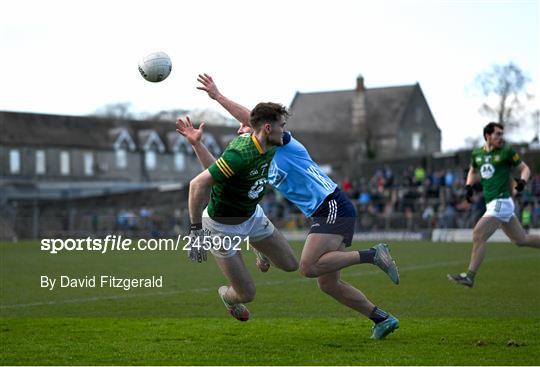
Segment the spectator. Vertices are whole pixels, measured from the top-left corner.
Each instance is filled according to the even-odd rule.
[[[435,212],[432,206],[427,206],[422,214],[422,219],[428,224],[428,228],[432,228],[434,224],[435,214]]]
[[[370,193],[365,186],[363,186],[358,198],[358,203],[363,206],[364,206],[368,205],[371,201],[371,195]]]
[[[345,193],[350,197],[353,188],[350,180],[347,176],[342,182],[341,184],[342,190]]]
[[[385,165],[383,169],[383,175],[385,182],[385,188],[388,189],[393,187],[394,183],[394,176],[393,172],[389,166]]]
[[[521,215],[521,220],[523,227],[528,234],[532,221],[532,212],[530,203],[526,203],[523,208]]]
[[[450,187],[452,187],[454,182],[454,176],[452,172],[453,171],[448,170],[445,175],[444,178],[444,180],[445,186]]]
[[[420,185],[423,183],[426,176],[426,172],[424,168],[422,166],[418,166],[414,171],[414,175],[415,183],[416,185]]]

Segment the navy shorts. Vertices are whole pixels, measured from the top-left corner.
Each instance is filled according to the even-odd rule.
[[[343,242],[348,248],[351,244],[353,238],[357,214],[354,205],[346,195],[337,188],[334,192],[328,196],[314,213],[311,218],[313,222],[309,233],[338,234],[344,237]]]

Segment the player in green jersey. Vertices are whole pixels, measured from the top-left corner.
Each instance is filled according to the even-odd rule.
[[[308,204],[315,203],[319,206],[311,217],[313,224],[303,249],[300,264],[300,271],[304,276],[316,278],[319,289],[344,305],[371,319],[374,323],[372,335],[372,339],[383,339],[399,327],[399,320],[373,304],[359,289],[341,279],[341,269],[357,264],[373,263],[383,270],[395,284],[399,283],[399,273],[386,245],[379,244],[370,249],[364,250],[346,251],[352,240],[356,215],[353,205],[341,192],[333,187],[331,179],[320,174],[315,181],[311,176],[311,171],[307,167],[315,168],[316,163],[312,161],[306,149],[287,132],[283,138],[284,145],[277,147],[270,171],[269,183],[306,214]],[[211,76],[200,73],[197,80],[201,83],[197,88],[206,92],[210,98],[215,100],[240,122],[239,135],[252,131],[249,123],[251,110],[229,99],[220,93]],[[179,119],[176,125],[177,131],[191,143],[194,151],[205,168],[216,160],[201,141],[204,127],[194,128],[190,122]],[[270,261],[264,258],[264,253],[257,253],[257,267],[265,273],[271,266]],[[282,180],[278,182],[277,169],[281,170]]]
[[[250,312],[243,304],[253,300],[255,295],[255,286],[239,251],[240,239],[248,238],[250,245],[267,256],[278,268],[287,271],[294,271],[298,269],[298,262],[291,248],[286,240],[265,215],[258,203],[264,195],[270,163],[275,153],[275,147],[283,144],[282,138],[288,112],[284,106],[274,103],[259,103],[249,116],[254,128],[254,133],[240,135],[231,141],[221,156],[214,162],[205,162],[203,157],[198,157],[207,169],[191,180],[188,200],[191,228],[189,257],[193,260],[201,262],[206,259],[206,250],[211,250],[221,270],[232,285],[220,287],[218,291],[223,302],[233,317],[241,321],[248,321]],[[210,200],[206,209],[204,208],[209,196]]]
[[[524,230],[514,213],[514,205],[511,194],[515,180],[515,191],[522,192],[530,176],[530,169],[521,159],[518,153],[510,146],[505,144],[504,137],[504,125],[497,123],[491,122],[484,127],[484,135],[485,143],[482,148],[475,149],[472,153],[470,168],[466,180],[467,198],[469,202],[473,194],[472,186],[479,174],[486,204],[486,211],[482,217],[475,226],[473,232],[473,246],[468,271],[464,273],[447,275],[448,279],[468,287],[473,287],[475,276],[484,258],[486,249],[486,242],[500,226],[515,245],[540,248],[540,236],[527,234]],[[512,180],[512,170],[516,171],[518,177]]]

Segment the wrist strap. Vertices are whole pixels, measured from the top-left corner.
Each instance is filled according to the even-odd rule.
[[[190,229],[191,231],[200,230],[202,229],[202,223],[196,223],[194,224],[190,224]]]

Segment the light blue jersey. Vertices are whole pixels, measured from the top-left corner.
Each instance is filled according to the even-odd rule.
[[[300,209],[307,217],[311,217],[318,207],[322,204],[326,197],[335,191],[337,184],[333,182],[311,158],[306,148],[298,141],[291,136],[290,133],[284,133],[284,145],[277,148],[275,155],[271,163],[268,175],[269,183]]]

